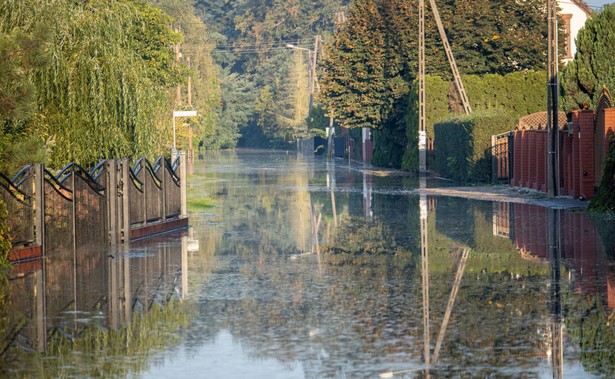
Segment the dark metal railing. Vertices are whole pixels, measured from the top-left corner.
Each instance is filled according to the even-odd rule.
[[[69,164],[54,174],[40,164],[26,165],[12,179],[0,172],[0,195],[7,205],[11,239],[15,247],[37,244],[51,249],[71,246],[98,245],[107,242],[113,244],[130,239],[130,229],[186,215],[185,186],[185,155],[181,154],[172,162],[162,156],[152,164],[142,157],[131,167],[128,160],[103,160],[89,171],[74,163]]]

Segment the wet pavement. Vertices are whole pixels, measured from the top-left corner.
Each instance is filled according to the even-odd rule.
[[[180,235],[169,235],[113,252],[92,250],[55,252],[38,271],[10,278],[0,305],[4,342],[0,372],[16,377],[101,376],[108,377],[317,378],[580,377],[609,377],[615,368],[614,230],[610,224],[595,222],[582,211],[567,211],[568,205],[537,206],[544,200],[499,187],[448,188],[436,178],[428,178],[422,189],[419,180],[405,175],[385,175],[352,163],[299,156],[291,152],[240,151],[209,153],[194,164],[189,180],[190,230]]]

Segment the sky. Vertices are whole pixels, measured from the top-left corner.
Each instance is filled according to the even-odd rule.
[[[585,0],[585,3],[591,7],[601,7],[606,4],[614,3],[615,1],[615,0]]]

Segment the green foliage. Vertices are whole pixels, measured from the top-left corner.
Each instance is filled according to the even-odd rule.
[[[615,214],[615,139],[611,138],[611,141],[608,153],[605,159],[602,177],[597,195],[591,201],[587,209],[597,212]]]
[[[596,108],[600,92],[605,85],[609,88],[615,88],[615,40],[615,5],[605,5],[603,10],[587,21],[577,36],[576,43],[577,51],[573,59],[565,68],[562,74],[563,105],[567,110],[582,109],[586,106],[592,109]]]
[[[182,61],[189,65],[189,73],[191,81],[192,95],[191,109],[197,110],[199,116],[185,121],[190,124],[193,134],[193,148],[202,143],[207,148],[220,148],[234,146],[238,137],[238,125],[228,125],[228,120],[221,120],[220,114],[221,102],[221,82],[224,83],[224,74],[212,59],[212,52],[215,46],[214,38],[209,31],[209,25],[205,25],[196,14],[197,10],[193,6],[191,0],[146,0],[152,4],[161,8],[174,19],[173,27],[179,29],[183,36],[182,50],[183,54]],[[181,149],[187,148],[189,141],[189,128],[180,126],[177,130],[177,145]],[[188,93],[186,84],[181,87],[182,103],[178,107],[187,109],[191,107],[187,103]],[[168,46],[163,50],[167,54],[172,54]]]
[[[463,82],[474,112],[485,112],[489,115],[493,114],[493,109],[499,109],[508,116],[502,116],[509,129],[496,128],[502,132],[514,128],[514,123],[507,120],[543,110],[546,99],[546,93],[545,88],[546,76],[545,72],[515,72],[504,76],[489,74],[483,76],[473,75],[463,75]],[[452,100],[452,84],[437,76],[427,75],[425,80],[426,94],[426,133],[428,138],[434,138],[434,124],[456,117],[451,108],[460,111],[458,102]],[[409,108],[406,120],[406,132],[409,141],[405,153],[402,167],[407,170],[415,170],[419,167],[417,154],[418,146],[418,87],[415,82],[409,96]],[[449,167],[446,172],[459,172],[453,177],[464,182],[468,173],[464,169],[467,162],[459,156],[442,156],[443,151],[447,151],[455,146],[451,141],[458,143],[466,149],[470,146],[476,145],[474,141],[465,141],[465,135],[450,136],[453,140],[442,140],[435,138],[435,142],[439,161],[437,165],[439,171],[445,166]],[[482,150],[488,147],[481,143]],[[490,138],[490,134],[480,138]],[[479,181],[487,180],[483,176]],[[468,156],[466,152],[460,156]],[[439,174],[446,175],[441,170]]]
[[[222,73],[221,88],[221,106],[218,111],[218,118],[219,126],[211,133],[206,136],[204,140],[205,146],[212,149],[229,148],[234,147],[240,136],[239,132],[240,128],[249,124],[254,114],[255,100],[255,91],[254,84],[246,77],[230,73],[226,70]]]
[[[308,55],[306,51],[295,51],[284,48],[284,44],[290,43],[312,51],[314,47],[314,36],[318,34],[327,35],[334,27],[335,14],[349,1],[344,0],[290,1],[267,1],[245,0],[220,2],[216,0],[196,0],[195,6],[219,43],[219,47],[215,52],[216,61],[226,70],[225,76],[235,74],[251,82],[254,99],[266,94],[271,99],[261,99],[251,115],[247,124],[233,124],[233,130],[239,130],[243,136],[239,144],[253,143],[263,146],[281,144],[286,146],[285,140],[292,140],[306,135],[305,118],[308,113],[307,84],[308,71],[306,66]],[[235,117],[226,117],[225,112],[232,112],[231,108],[223,108],[218,117],[230,120]],[[229,89],[222,87],[223,97],[229,99],[233,94],[224,92]],[[265,125],[265,129],[260,128],[259,125]]]
[[[513,129],[517,118],[507,114],[506,110],[494,108],[490,110],[474,112],[471,116],[464,116],[435,124],[436,156],[436,170],[442,175],[460,182],[489,182],[491,178],[491,136]]]
[[[407,103],[403,97],[396,103],[394,108],[385,121],[382,129],[377,129],[373,131],[374,143],[374,149],[372,163],[381,167],[387,167],[400,168],[402,164],[404,149],[408,144],[406,132]]]
[[[351,128],[366,127],[380,128],[389,101],[387,97],[388,93],[386,71],[386,36],[381,27],[383,23],[376,1],[372,0],[357,0],[352,3],[348,15],[348,21],[339,27],[334,39],[328,44],[321,62],[321,89],[320,99],[326,109],[333,112],[336,118],[343,126]]]
[[[2,271],[8,267],[9,263],[8,259],[8,255],[12,247],[10,236],[9,232],[10,232],[8,221],[8,213],[4,202],[0,197],[0,271]],[[0,272],[0,277],[4,276]]]
[[[180,35],[172,32],[168,25],[171,19],[161,11],[140,1],[119,0],[113,2],[97,0],[87,2],[61,1],[27,1],[0,4],[0,16],[2,20],[2,33],[9,36],[23,34],[26,41],[39,41],[40,56],[45,64],[29,65],[20,60],[15,63],[31,69],[21,78],[8,78],[13,82],[30,81],[36,90],[37,100],[30,117],[20,119],[15,112],[4,114],[4,131],[16,138],[26,135],[39,137],[38,145],[50,150],[49,163],[56,167],[72,161],[88,166],[102,158],[139,155],[153,156],[161,152],[165,136],[164,127],[169,125],[170,116],[166,89],[185,78],[185,71],[176,65],[168,49],[168,44],[180,40]],[[40,37],[40,30],[45,30],[44,36]]]

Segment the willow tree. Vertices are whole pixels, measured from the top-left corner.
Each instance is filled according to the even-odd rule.
[[[28,78],[37,89],[36,114],[27,121],[27,129],[34,130],[43,141],[54,142],[46,144],[50,150],[50,161],[55,167],[72,160],[87,166],[102,158],[141,155],[152,156],[163,151],[165,135],[170,118],[167,89],[185,79],[186,71],[176,64],[168,46],[181,40],[181,35],[170,30],[171,18],[160,10],[142,2],[125,0],[76,2],[65,0],[24,0],[3,2],[0,6],[3,33],[19,33],[32,34],[43,27],[46,31],[44,52],[48,59],[44,66],[34,68]]]

